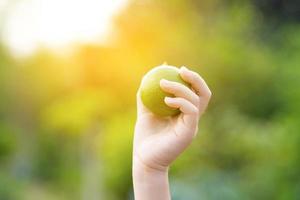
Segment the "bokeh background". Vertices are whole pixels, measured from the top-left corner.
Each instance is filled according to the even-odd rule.
[[[32,0],[0,0],[0,200],[97,200],[101,199],[114,200],[133,199],[131,172],[131,155],[133,130],[136,117],[135,94],[142,76],[150,69],[165,62],[177,66],[185,65],[198,72],[205,78],[213,93],[212,101],[207,112],[200,123],[200,132],[190,148],[175,162],[170,171],[171,190],[174,200],[253,200],[295,200],[300,199],[300,11],[300,3],[296,0],[140,0],[124,1],[105,22],[101,16],[91,14],[86,18],[91,8],[102,14],[106,9],[101,6],[116,3],[115,1],[96,1],[103,3],[93,5],[90,1],[61,1],[39,0],[35,15],[29,12]],[[108,27],[105,37],[100,37],[99,27]],[[12,16],[20,15],[18,24]],[[47,2],[56,2],[52,6],[48,7]],[[74,33],[82,33],[79,38]],[[75,2],[79,3],[74,11]]]

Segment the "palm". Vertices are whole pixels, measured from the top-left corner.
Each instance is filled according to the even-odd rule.
[[[186,137],[191,136],[196,132],[197,127],[188,127],[184,122],[184,114],[181,114],[175,117],[165,118],[158,117],[154,115],[148,111],[143,107],[144,112],[140,113],[139,119],[136,125],[136,131],[142,133],[136,138],[136,142],[135,149],[136,153],[143,162],[149,166],[155,168],[158,166],[168,166],[189,144],[192,140],[192,137]],[[190,132],[191,134],[185,132]]]

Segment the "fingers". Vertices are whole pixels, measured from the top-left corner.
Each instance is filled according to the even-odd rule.
[[[190,102],[187,100],[183,98],[179,97],[171,98],[173,97],[165,97],[165,103],[169,106],[173,108],[179,108],[184,114],[191,115],[197,115],[198,112],[198,108]]]
[[[163,79],[160,81],[160,85],[162,89],[162,90],[168,93],[173,94],[177,97],[180,97],[186,99],[191,102],[191,103],[197,107],[199,103],[199,97],[190,89],[184,85],[180,83],[172,81],[168,81],[168,80]]]
[[[212,97],[211,96],[211,92],[208,86],[202,77],[197,73],[187,69],[186,67],[181,67],[180,70],[180,74],[183,79],[184,80],[192,85],[192,86],[200,96],[208,98]]]
[[[192,129],[196,127],[198,122],[198,115],[199,111],[197,107],[187,100],[183,98],[179,97],[173,97],[175,98],[169,97],[165,97],[165,103],[169,106],[175,108],[179,108],[182,113],[184,114],[182,123],[179,123],[178,126],[181,130],[184,127],[190,127],[188,128],[192,130],[187,131],[195,133],[194,132]]]
[[[211,92],[208,86],[202,77],[197,73],[187,69],[186,67],[181,67],[180,70],[180,74],[183,80],[191,84],[193,89],[194,89],[199,96],[200,98],[199,104],[198,108],[203,112],[206,108],[211,97]]]

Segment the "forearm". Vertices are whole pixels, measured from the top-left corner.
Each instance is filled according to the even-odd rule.
[[[168,173],[168,169],[164,170],[158,170],[147,167],[141,162],[137,159],[133,159],[133,182],[134,188],[135,200],[171,200],[169,188]]]

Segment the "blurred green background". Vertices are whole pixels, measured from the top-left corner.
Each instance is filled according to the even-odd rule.
[[[173,200],[253,200],[295,200],[300,199],[300,13],[300,2],[295,0],[141,0],[127,2],[126,7],[118,13],[113,22],[113,41],[108,46],[95,43],[73,45],[73,53],[61,54],[59,49],[40,48],[32,54],[24,57],[14,56],[3,40],[0,44],[0,200],[64,200],[68,199],[92,200],[101,199],[114,200],[133,199],[131,172],[131,155],[133,130],[136,116],[135,94],[142,76],[150,69],[165,62],[171,65],[180,66],[185,65],[198,72],[205,78],[213,93],[212,101],[208,110],[200,123],[200,132],[190,148],[171,166],[170,177]],[[3,29],[1,24],[9,10],[8,8],[1,11],[0,34]]]

